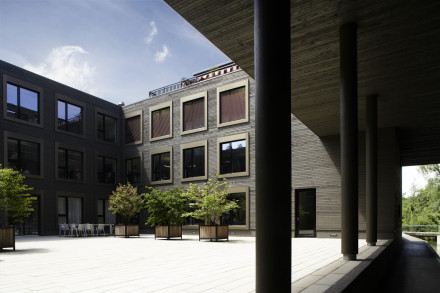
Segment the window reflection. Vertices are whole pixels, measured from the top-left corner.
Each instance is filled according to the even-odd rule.
[[[169,180],[170,178],[171,167],[170,166],[170,152],[166,152],[164,153],[156,154],[152,155],[152,181],[158,181]]]
[[[39,93],[34,91],[29,90],[9,83],[7,83],[7,116],[18,119],[33,123],[40,124],[39,101]]]
[[[246,140],[239,140],[237,141],[227,142],[221,144],[220,167],[220,174],[224,174],[242,172],[246,172]]]

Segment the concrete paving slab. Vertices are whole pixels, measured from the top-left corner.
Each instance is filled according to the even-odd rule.
[[[255,237],[231,237],[229,242],[198,241],[198,236],[184,235],[184,240],[154,240],[154,235],[141,235],[141,238],[89,237],[27,236],[17,237],[15,252],[6,250],[0,253],[0,292],[153,292],[255,292]],[[339,239],[306,238],[292,238],[292,283],[341,258]]]

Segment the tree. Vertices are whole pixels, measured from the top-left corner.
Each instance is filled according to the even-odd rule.
[[[124,224],[128,225],[133,218],[141,211],[144,206],[144,201],[143,196],[137,193],[137,188],[128,183],[127,185],[118,184],[115,191],[113,191],[109,198],[109,209],[115,213],[121,216]]]
[[[420,166],[418,171],[427,179],[427,185],[423,188],[413,190],[412,195],[407,198],[403,198],[402,205],[402,225],[440,225],[440,164],[430,165]]]
[[[198,185],[190,183],[190,188],[186,191],[187,195],[190,200],[190,207],[195,209],[193,211],[186,214],[185,216],[191,216],[197,219],[202,220],[208,225],[214,225],[219,224],[222,215],[232,210],[236,210],[239,206],[235,201],[228,199],[229,192],[228,194],[229,185],[226,179],[213,181],[211,178],[205,184],[204,182],[203,187],[199,187]]]
[[[15,224],[21,222],[33,212],[32,203],[37,198],[30,195],[29,192],[34,189],[27,186],[24,182],[25,177],[18,171],[8,168],[2,168],[0,164],[0,211],[3,211],[3,224]]]
[[[167,191],[163,191],[149,187],[149,193],[145,193],[144,195],[149,216],[146,224],[149,224],[153,226],[158,226],[174,224],[183,224],[185,220],[183,216],[187,210],[187,199],[181,187],[174,187]]]

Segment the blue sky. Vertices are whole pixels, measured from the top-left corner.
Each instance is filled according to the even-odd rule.
[[[190,77],[194,73],[230,60],[166,4],[160,0],[0,0],[0,59],[99,97],[114,103],[122,101],[128,104],[139,101],[147,97],[149,91],[178,81],[185,77]]]

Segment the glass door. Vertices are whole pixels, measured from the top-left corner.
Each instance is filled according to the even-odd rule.
[[[300,189],[295,191],[295,228],[295,237],[316,237],[316,189]]]

